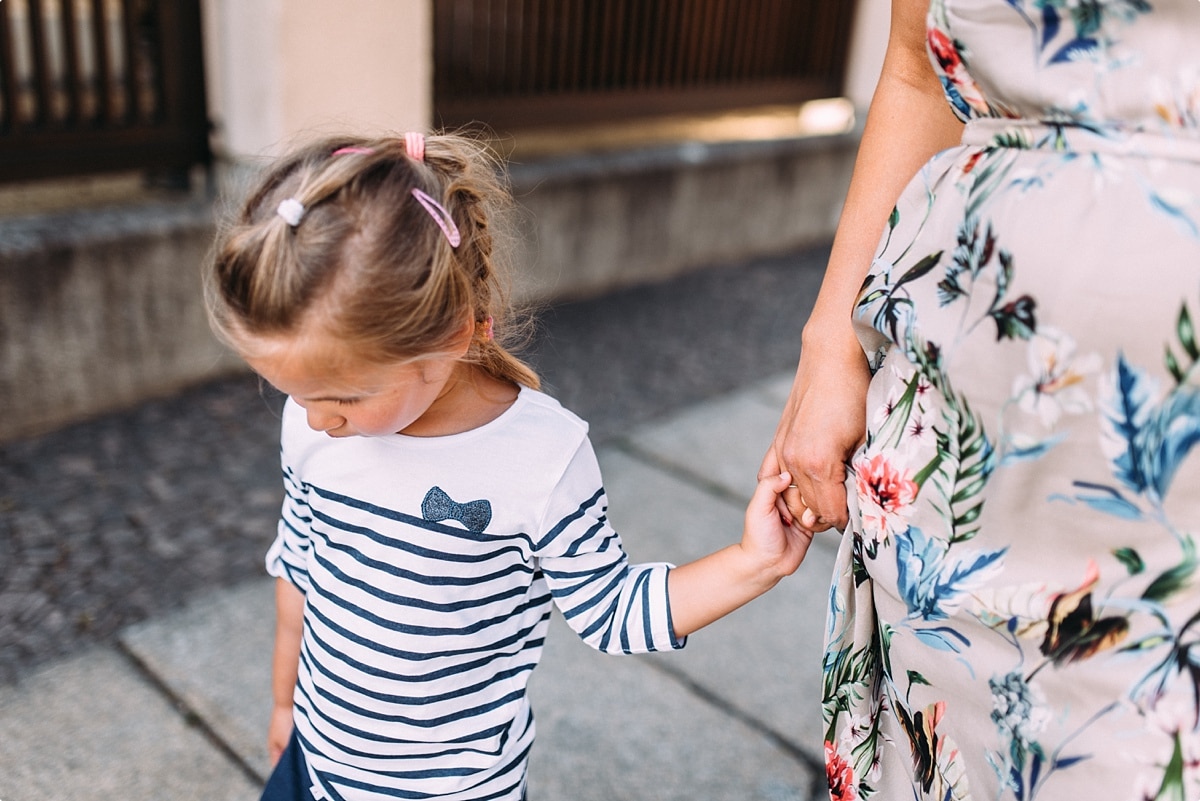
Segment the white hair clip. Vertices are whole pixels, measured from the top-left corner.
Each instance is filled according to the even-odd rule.
[[[286,221],[288,225],[294,228],[299,224],[305,212],[304,206],[295,198],[287,198],[280,202],[275,212]]]

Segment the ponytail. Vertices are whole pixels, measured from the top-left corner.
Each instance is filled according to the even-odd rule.
[[[425,137],[413,136],[378,139],[326,138],[301,148],[266,173],[230,227],[220,235],[205,283],[213,329],[237,349],[241,337],[295,333],[316,313],[331,334],[358,345],[366,358],[382,361],[410,359],[449,349],[465,317],[500,320],[505,343],[518,339],[523,327],[508,321],[508,285],[499,264],[497,237],[514,205],[500,169],[483,144],[459,134]],[[466,357],[496,379],[539,388],[538,374],[496,338],[476,338]]]

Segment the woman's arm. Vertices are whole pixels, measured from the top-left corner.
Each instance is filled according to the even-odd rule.
[[[880,77],[869,110],[852,177],[820,291],[802,335],[802,351],[791,393],[759,475],[773,475],[787,469],[797,485],[782,495],[788,511],[811,530],[846,526],[845,463],[859,444],[865,431],[865,398],[869,376],[865,357],[852,329],[852,309],[873,258],[887,220],[904,186],[930,157],[960,141],[962,125],[951,112],[925,51],[925,16],[928,0],[893,0],[889,41]]]
[[[298,674],[298,664],[303,624],[304,595],[297,587],[287,580],[281,578],[276,580],[276,632],[272,668],[272,687],[273,707],[268,733],[268,748],[271,764],[275,765],[288,743],[292,732],[293,696]]]

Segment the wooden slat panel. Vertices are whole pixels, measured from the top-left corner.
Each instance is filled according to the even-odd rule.
[[[199,0],[24,0],[22,7],[28,24],[13,24],[12,3],[0,4],[0,182],[24,181],[75,174],[142,169],[160,173],[184,174],[194,164],[208,163],[208,150]],[[28,64],[23,67],[18,52],[29,53]]]
[[[439,121],[450,126],[480,120],[494,127],[520,127],[533,118],[572,123],[646,113],[646,95],[653,95],[662,114],[719,103],[743,90],[746,97],[774,97],[770,102],[792,102],[840,93],[854,3],[847,0],[434,0],[435,108]],[[798,99],[794,91],[801,85],[816,94]],[[622,97],[628,100],[626,113],[621,111]],[[588,97],[598,100],[589,111]]]
[[[13,46],[0,46],[0,108],[0,134],[15,126],[19,107],[18,96],[18,84],[16,74],[16,58]],[[10,16],[11,4],[0,3],[0,43],[12,43],[15,34]]]

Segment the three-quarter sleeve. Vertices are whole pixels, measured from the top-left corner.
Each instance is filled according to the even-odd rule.
[[[269,575],[287,580],[303,592],[307,593],[309,587],[308,562],[312,516],[308,501],[308,489],[297,477],[284,456],[283,475],[285,493],[275,540],[267,552],[265,560],[266,571]]]
[[[547,506],[536,551],[542,572],[556,602],[567,623],[590,646],[606,653],[640,653],[681,648],[685,641],[674,636],[667,591],[668,563],[630,564],[619,535],[607,521],[607,500],[595,454],[588,440],[584,440],[563,474]]]

